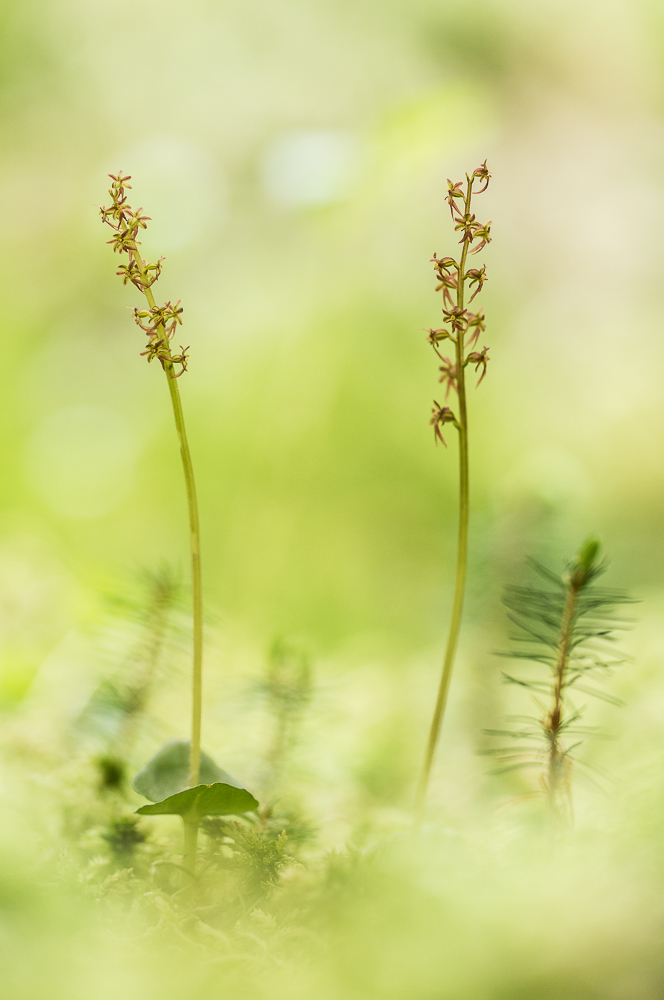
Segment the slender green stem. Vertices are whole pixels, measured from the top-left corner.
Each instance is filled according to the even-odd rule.
[[[189,786],[199,785],[200,765],[202,699],[202,665],[203,643],[202,586],[199,515],[193,468],[186,430],[179,388],[173,365],[167,358],[162,361],[167,379],[178,438],[185,481],[189,516],[193,603],[193,656],[192,689],[191,744],[190,753]],[[134,248],[133,255],[137,266],[146,282],[144,294],[151,309],[157,306],[151,290],[147,285],[147,278],[140,253]],[[169,344],[164,333],[164,344]]]
[[[548,766],[547,787],[550,815],[553,822],[557,822],[561,818],[568,786],[565,770],[567,762],[560,746],[559,734],[563,720],[563,694],[568,666],[577,607],[578,587],[571,580],[567,593],[561,626],[560,637],[557,650],[554,677],[553,702],[546,724],[550,744]]]
[[[197,820],[188,820],[183,817],[184,833],[184,843],[183,864],[185,868],[190,874],[195,876],[196,872],[197,844],[199,825]]]
[[[423,765],[416,792],[414,809],[416,829],[421,825],[428,786],[436,748],[445,711],[454,664],[462,617],[467,569],[469,511],[469,463],[467,407],[465,378],[464,337],[466,333],[462,330],[457,332],[455,343],[456,385],[458,393],[458,418],[456,423],[459,435],[459,521],[455,585],[451,620],[441,677],[428,738]],[[465,271],[469,242],[465,239],[459,266],[457,288],[457,305],[460,310],[464,309]],[[465,201],[465,213],[469,214],[473,180],[469,177]]]
[[[187,438],[179,389],[172,366],[166,363],[166,371],[179,443],[186,486],[189,515],[193,602],[193,655],[192,688],[191,744],[190,757],[189,785],[193,786],[199,784],[201,733],[202,697],[202,661],[203,639],[202,602],[202,588],[199,517],[193,469]]]

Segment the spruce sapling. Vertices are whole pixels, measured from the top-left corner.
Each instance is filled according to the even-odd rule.
[[[487,730],[487,734],[517,741],[516,745],[484,751],[497,757],[501,764],[496,773],[525,768],[535,768],[541,771],[541,785],[547,797],[550,821],[554,828],[570,822],[572,814],[572,778],[574,765],[590,766],[575,753],[585,738],[598,734],[597,728],[580,725],[584,709],[575,703],[575,694],[595,697],[615,705],[622,703],[596,684],[627,660],[611,651],[617,632],[627,627],[627,621],[616,616],[617,609],[631,601],[623,592],[596,586],[596,581],[606,568],[598,559],[599,541],[589,538],[560,577],[535,561],[530,563],[547,586],[509,586],[504,599],[510,621],[518,628],[513,638],[517,647],[501,656],[542,665],[549,675],[542,678],[517,676],[503,672],[506,682],[530,689],[539,713],[535,716],[514,716],[510,719],[520,725],[517,729]]]

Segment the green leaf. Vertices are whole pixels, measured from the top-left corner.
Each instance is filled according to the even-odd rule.
[[[196,821],[205,816],[214,815],[232,815],[253,811],[260,804],[248,790],[222,782],[216,782],[211,784],[203,784],[191,787],[170,796],[162,801],[140,807],[136,812],[142,815],[179,815],[188,821]]]
[[[190,741],[174,739],[167,742],[136,775],[131,784],[135,791],[154,802],[159,802],[187,788],[189,783],[189,769]],[[200,761],[200,782],[207,785],[220,782],[240,788],[244,787],[231,776],[220,768],[209,755],[202,751]]]

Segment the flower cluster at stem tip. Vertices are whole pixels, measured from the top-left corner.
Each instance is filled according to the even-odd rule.
[[[176,329],[181,323],[182,308],[179,300],[173,305],[169,300],[162,306],[156,306],[149,290],[161,274],[163,257],[154,263],[149,263],[142,258],[138,249],[140,242],[137,238],[140,230],[146,229],[150,218],[142,214],[143,208],[134,209],[129,205],[126,192],[131,189],[130,181],[131,177],[120,172],[116,175],[109,174],[112,184],[109,190],[112,201],[110,208],[100,207],[101,219],[115,231],[112,239],[107,242],[113,246],[114,252],[127,254],[127,262],[120,264],[117,273],[122,279],[124,284],[130,282],[148,298],[148,309],[134,309],[135,322],[146,334],[148,339],[145,350],[140,353],[150,362],[156,357],[171,377],[177,378],[187,369],[188,347],[180,347],[181,354],[173,354],[170,344]],[[175,372],[175,365],[181,369]]]
[[[445,402],[451,390],[458,394],[461,382],[465,392],[465,368],[471,364],[479,374],[478,387],[486,375],[489,348],[476,349],[479,338],[486,328],[484,309],[473,312],[465,306],[465,292],[473,290],[467,305],[473,302],[487,280],[486,266],[466,268],[467,256],[480,253],[491,241],[491,222],[482,224],[471,211],[472,196],[487,191],[491,175],[485,161],[471,174],[466,174],[466,183],[448,181],[446,200],[449,205],[455,231],[460,233],[461,254],[459,261],[450,256],[439,258],[435,252],[432,259],[437,282],[436,291],[443,292],[443,327],[427,330],[427,340],[441,361],[439,381],[445,386]],[[450,407],[434,401],[431,421],[436,439],[447,445],[441,431],[445,424],[451,423],[460,431],[462,426]],[[447,339],[455,346],[455,358],[443,356],[438,346]],[[473,191],[475,183],[481,183],[481,187]]]

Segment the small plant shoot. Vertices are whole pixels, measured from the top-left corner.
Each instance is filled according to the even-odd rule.
[[[512,745],[485,751],[497,758],[501,765],[496,773],[525,768],[534,768],[541,771],[541,786],[547,797],[550,820],[554,828],[570,823],[572,815],[572,781],[574,765],[589,767],[578,755],[577,750],[588,737],[599,734],[597,729],[580,724],[584,713],[583,697],[590,696],[619,706],[621,702],[600,686],[615,668],[627,662],[613,648],[617,632],[629,626],[626,620],[617,616],[618,609],[631,601],[623,592],[597,586],[596,580],[606,568],[599,560],[599,541],[590,538],[560,576],[534,561],[530,565],[547,586],[512,586],[507,589],[504,600],[510,621],[516,626],[513,649],[500,655],[544,667],[544,677],[502,672],[506,682],[530,690],[538,713],[534,716],[513,716],[516,728],[485,731],[489,735],[512,740]]]

